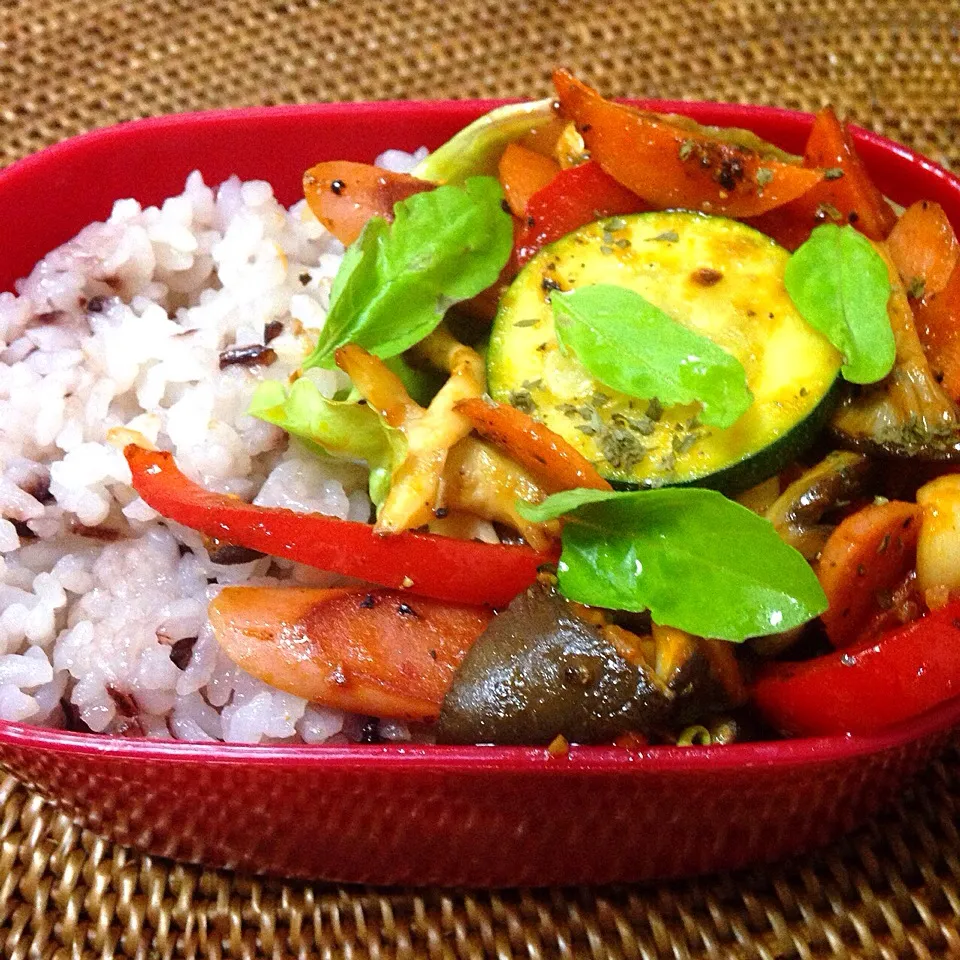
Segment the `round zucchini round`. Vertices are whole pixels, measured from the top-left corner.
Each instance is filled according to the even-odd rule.
[[[841,357],[828,341],[804,321],[784,289],[783,272],[790,254],[768,237],[739,222],[692,212],[669,211],[610,218],[589,224],[544,248],[524,268],[503,297],[494,325],[486,361],[492,397],[529,413],[580,450],[614,486],[629,488],[684,484],[708,485],[731,493],[760,482],[797,457],[821,429],[835,400]],[[715,342],[742,363],[754,403],[732,426],[723,429],[700,423],[698,403],[663,407],[656,398],[635,398],[611,389],[594,379],[574,356],[563,352],[556,340],[551,300],[565,291],[599,283],[631,288],[682,324]]]

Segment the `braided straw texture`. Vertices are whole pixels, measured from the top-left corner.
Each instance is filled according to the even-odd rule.
[[[960,0],[510,0],[338,2],[330,0],[0,0],[0,165],[84,130],[139,116],[222,106],[319,100],[545,95],[551,66],[566,63],[609,94],[727,100],[813,109],[828,101],[852,118],[960,170]],[[142,857],[81,830],[11,777],[0,782],[0,951],[8,957],[529,957],[960,957],[960,756],[954,751],[929,771],[895,808],[824,853],[762,871],[637,888],[503,892],[382,891],[256,880]]]
[[[810,109],[829,101],[867,126],[909,143],[939,162],[960,163],[960,0],[508,0],[376,0],[0,0],[0,165],[79,131],[138,116],[220,106],[321,100],[546,95],[551,67],[565,63],[609,94],[754,102]]]

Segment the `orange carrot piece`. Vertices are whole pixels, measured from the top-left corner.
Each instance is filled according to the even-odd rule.
[[[503,187],[506,200],[513,214],[518,217],[522,217],[529,199],[532,195],[548,184],[560,171],[559,165],[553,160],[519,144],[511,143],[505,149],[500,159],[498,169],[500,182]]]
[[[829,604],[828,610],[821,617],[829,638],[835,647],[842,648],[858,639],[880,610],[883,597],[893,591],[915,564],[921,510],[917,504],[890,500],[886,503],[869,505],[845,518],[833,532],[822,550],[817,571]]]
[[[679,207],[735,217],[755,216],[786,204],[815,187],[823,179],[823,172],[771,158],[708,134],[684,129],[659,116],[605,100],[598,93],[565,70],[557,70],[553,78],[563,115],[573,119],[593,159],[612,177],[658,209]]]
[[[392,172],[366,164],[343,161],[331,161],[315,165],[304,174],[303,183],[304,193],[308,206],[325,227],[344,244],[348,245],[356,239],[369,219],[378,215],[392,222],[394,205],[414,194],[434,189],[435,184],[404,174]]]
[[[960,262],[958,262],[942,290],[924,297],[922,301],[914,304],[917,331],[927,356],[931,368],[946,393],[956,402],[960,403]]]
[[[871,239],[881,240],[887,237],[896,222],[896,214],[872,181],[857,153],[847,127],[841,124],[831,107],[826,107],[817,114],[806,146],[803,164],[805,168],[823,170],[824,178],[805,195],[773,212],[751,220],[751,225],[772,237],[789,250],[794,250],[804,242],[816,226],[828,222],[850,223]]]
[[[518,463],[530,470],[549,493],[580,487],[603,490],[611,489],[610,485],[587,459],[565,440],[545,426],[514,407],[487,399],[473,398],[461,401],[456,406],[456,410],[467,417],[481,436],[503,449]]]
[[[255,587],[225,587],[210,605],[210,616],[218,642],[228,657],[250,674],[277,688],[331,708],[394,719],[430,721],[437,717],[444,696],[461,661],[493,615],[490,609],[433,600],[385,589],[342,588],[334,589]]]
[[[937,203],[925,200],[914,203],[901,216],[891,231],[887,243],[890,254],[906,286],[911,289],[915,284],[921,288],[915,292],[922,296],[939,293],[946,285],[960,257],[960,245],[954,231],[941,206]]]

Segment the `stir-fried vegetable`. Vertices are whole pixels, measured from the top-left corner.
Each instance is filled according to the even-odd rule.
[[[756,227],[771,236],[788,249],[795,250],[809,237],[812,230],[822,223],[851,224],[861,233],[874,240],[881,240],[887,237],[896,219],[894,212],[875,185],[855,150],[850,132],[840,123],[832,109],[828,107],[817,113],[807,144],[803,161],[803,167],[822,170],[823,178],[800,197],[774,211],[757,218],[753,222]]]
[[[221,540],[274,556],[378,583],[391,588],[409,590],[412,594],[471,604],[504,605],[534,580],[539,566],[555,558],[555,554],[540,554],[526,546],[472,542],[410,531],[387,538],[376,534],[371,525],[314,514],[299,514],[287,509],[254,506],[229,495],[208,492],[184,476],[176,467],[170,454],[130,445],[124,451],[138,495],[165,517]]]
[[[824,178],[824,171],[792,165],[721,138],[679,127],[659,116],[607,101],[563,69],[553,74],[562,112],[574,120],[593,158],[612,177],[659,210],[677,207],[736,217],[754,216],[779,207],[805,194]]]
[[[959,414],[956,406],[937,381],[918,335],[914,316],[903,284],[884,247],[878,244],[877,248],[886,261],[891,285],[888,307],[896,354],[893,370],[883,381],[858,393],[851,394],[835,415],[830,429],[842,444],[856,450],[882,456],[924,460],[960,460]]]
[[[596,220],[645,211],[648,205],[607,173],[593,160],[582,164],[566,168],[529,199],[523,212],[523,217],[516,241],[516,263],[520,268],[542,248],[579,228]]]
[[[584,226],[544,249],[528,263],[502,299],[487,353],[488,378],[494,399],[525,409],[576,448],[611,482],[644,486],[698,482],[729,491],[751,486],[795,459],[814,441],[834,404],[832,389],[840,367],[840,354],[802,317],[783,284],[788,254],[755,230],[727,219],[676,210],[604,219]],[[593,309],[580,311],[585,334],[564,351],[557,329],[579,297]],[[638,294],[651,308],[637,306],[630,293]],[[710,352],[690,348],[709,340]]]
[[[833,528],[824,518],[828,512],[849,501],[861,493],[872,470],[868,457],[847,451],[838,451],[832,453],[789,485],[765,513],[783,540],[796,549],[811,563],[817,559]]]
[[[911,296],[916,300],[942,292],[960,258],[960,244],[940,204],[927,201],[918,201],[905,210],[894,226],[887,240],[889,254]]]
[[[264,381],[259,384],[250,402],[248,413],[278,426],[331,456],[365,461],[370,469],[369,488],[371,500],[379,507],[387,496],[396,464],[405,456],[405,443],[402,433],[389,425],[368,406],[351,402],[330,400],[324,397],[315,383],[306,378],[299,378],[288,388],[279,381]]]
[[[816,115],[802,159],[743,131],[719,129],[614,103],[560,69],[554,77],[558,100],[505,106],[476,121],[405,175],[355,163],[327,162],[310,168],[303,183],[312,213],[349,247],[332,287],[327,322],[303,367],[339,365],[353,383],[349,398],[326,399],[309,377],[261,384],[249,410],[324,454],[366,462],[377,516],[371,525],[259,507],[204,490],[178,472],[168,454],[126,449],[137,492],[163,515],[226,544],[308,564],[383,586],[324,590],[228,587],[210,607],[220,647],[243,668],[278,688],[339,709],[437,724],[438,739],[458,743],[644,742],[724,743],[750,729],[749,708],[787,735],[874,731],[960,694],[960,478],[935,465],[960,458],[960,244],[942,208],[921,200],[898,217],[858,156],[850,132],[828,107]],[[443,381],[414,399],[403,378],[430,367]],[[794,663],[762,661],[825,649],[827,640],[840,650]],[[524,545],[472,542],[475,537],[521,539]],[[907,470],[876,469],[880,459],[911,464]]]
[[[498,165],[499,178],[504,190],[505,198],[513,214],[518,217],[523,217],[531,197],[551,182],[560,173],[560,167],[555,161],[533,150],[512,142],[507,146],[502,155]]]
[[[787,736],[810,736],[850,733],[870,733],[920,714],[960,694],[960,602],[955,601],[940,610],[857,646],[804,662],[775,664],[762,671],[752,691],[753,701],[767,721]]]
[[[646,663],[627,660],[597,627],[582,618],[554,589],[538,585],[521,594],[488,628],[468,654],[443,703],[438,730],[438,740],[449,743],[483,743],[549,744],[558,734],[574,742],[605,742],[626,731],[652,732],[668,721],[672,695]]]
[[[461,400],[482,395],[485,387],[485,372],[482,359],[471,349],[455,342],[446,333],[433,334],[431,350],[442,354],[441,360],[450,372],[450,377],[425,411],[408,396],[399,379],[377,358],[355,345],[342,346],[337,353],[337,364],[348,373],[360,393],[385,422],[402,433],[406,441],[405,455],[394,470],[390,490],[378,515],[377,530],[382,533],[394,533],[426,524],[443,504],[440,500],[440,486],[448,452],[453,445],[467,436],[471,429],[470,421],[456,411],[456,404]]]
[[[929,293],[917,306],[917,327],[931,366],[944,391],[954,401],[960,403],[960,262],[954,267],[942,291]]]

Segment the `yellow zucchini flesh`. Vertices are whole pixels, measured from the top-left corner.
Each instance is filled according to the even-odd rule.
[[[687,211],[667,211],[611,218],[586,225],[543,249],[523,269],[502,299],[494,324],[487,359],[489,388],[494,398],[525,410],[579,449],[607,479],[621,487],[642,487],[694,483],[731,491],[753,485],[794,459],[815,438],[831,408],[842,357],[827,340],[804,321],[785,291],[783,277],[789,253],[755,229],[732,220]],[[741,361],[754,401],[736,423],[725,429],[701,424],[698,403],[664,407],[655,399],[626,396],[596,381],[573,355],[562,352],[555,335],[551,298],[565,291],[597,284],[617,285],[634,290],[677,321],[711,340]]]

